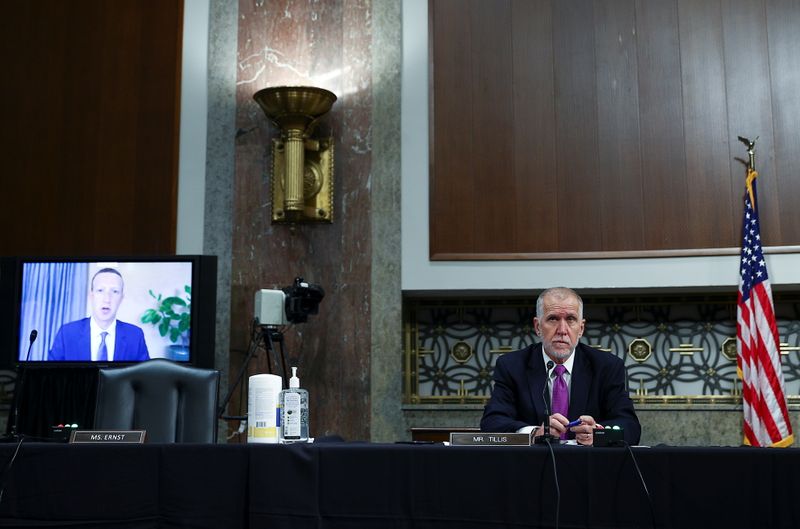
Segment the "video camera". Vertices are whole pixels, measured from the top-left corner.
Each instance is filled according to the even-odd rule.
[[[324,296],[324,290],[318,285],[307,283],[300,277],[296,277],[293,284],[280,290],[261,289],[255,293],[255,317],[259,325],[266,326],[280,326],[289,323],[305,323],[310,315],[318,313],[319,304]]]

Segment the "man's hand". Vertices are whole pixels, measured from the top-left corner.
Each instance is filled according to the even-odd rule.
[[[594,429],[603,429],[602,425],[598,424],[592,416],[584,415],[580,416],[581,423],[578,425],[570,428],[571,431],[575,433],[575,438],[578,444],[590,446],[593,445],[593,433]]]
[[[569,422],[561,413],[557,413],[550,416],[549,421],[549,427],[550,431],[549,433],[555,437],[558,437],[567,430],[565,425]],[[534,431],[534,438],[544,434],[544,426],[538,426]]]
[[[580,416],[580,424],[568,428],[575,434],[575,439],[578,444],[590,446],[593,445],[593,432],[595,428],[603,429],[603,426],[597,423],[593,417],[588,415],[584,415]],[[555,413],[550,418],[550,426],[551,434],[558,436],[565,432],[570,421],[560,413]]]
[[[551,434],[558,437],[562,434],[567,431],[566,425],[569,423],[568,419],[559,413],[555,413],[550,416],[550,422],[549,420]]]
[[[600,429],[604,428],[601,424],[597,423],[593,417],[588,415],[583,415],[578,418],[582,421],[578,425],[570,427],[569,430],[575,433],[575,438],[578,444],[590,446],[593,445],[593,432],[595,428]],[[558,437],[567,430],[567,426],[570,421],[560,413],[556,413],[550,416],[549,422],[551,435]],[[534,437],[544,434],[544,428],[540,426],[534,432]]]

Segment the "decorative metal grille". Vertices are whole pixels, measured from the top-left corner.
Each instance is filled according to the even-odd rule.
[[[582,342],[607,351],[625,360],[632,399],[638,403],[708,403],[741,404],[741,384],[737,378],[735,332],[736,305],[733,296],[697,296],[608,298],[584,296],[586,327]],[[452,300],[408,299],[405,305],[405,402],[413,404],[469,404],[484,403],[490,397],[493,366],[498,355],[538,342],[533,332],[532,320],[535,312],[535,300]],[[800,294],[776,295],[775,299],[786,392],[790,404],[800,403]]]

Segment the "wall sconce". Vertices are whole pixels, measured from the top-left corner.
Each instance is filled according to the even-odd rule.
[[[272,223],[321,222],[333,222],[333,138],[312,139],[311,135],[319,119],[330,110],[337,97],[330,91],[321,88],[301,87],[270,87],[258,91],[252,96],[264,112],[281,130],[281,139],[272,139]]]

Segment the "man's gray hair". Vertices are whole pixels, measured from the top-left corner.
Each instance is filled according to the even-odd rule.
[[[583,319],[583,302],[581,297],[572,289],[565,287],[552,287],[554,288],[549,288],[540,293],[536,303],[536,316],[540,321],[544,315],[544,297],[551,296],[559,300],[562,300],[571,297],[573,297],[577,299],[579,306],[578,312],[579,316],[579,319]]]

